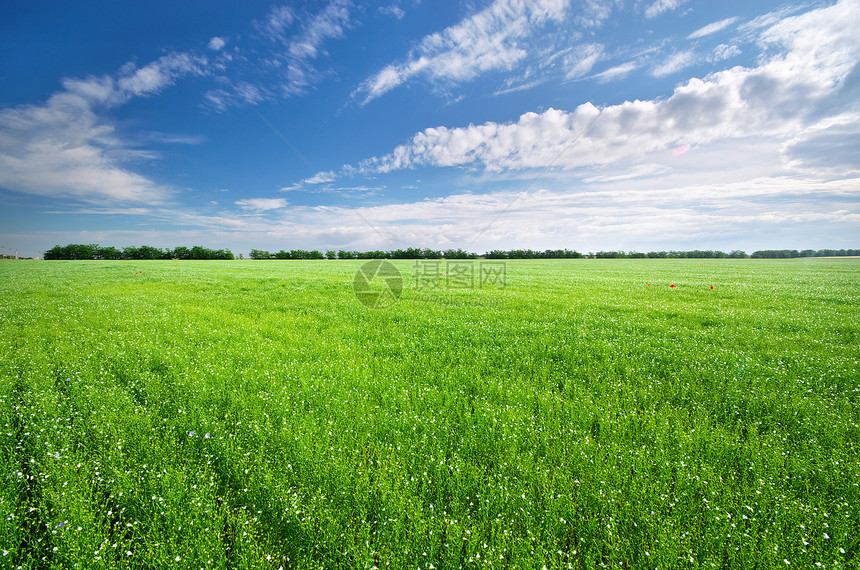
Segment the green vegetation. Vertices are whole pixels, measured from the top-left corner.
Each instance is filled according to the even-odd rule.
[[[44,253],[44,260],[168,260],[172,259],[187,260],[233,260],[234,256],[230,250],[223,249],[215,250],[197,245],[192,247],[180,246],[173,249],[167,248],[163,249],[151,246],[128,246],[121,249],[111,246],[101,246],[97,244],[68,244],[64,246],[56,245]]]
[[[405,277],[400,302],[385,310],[368,310],[353,297],[352,279],[361,262],[30,261],[0,264],[0,463],[0,565],[11,568],[473,568],[682,568],[857,567],[860,544],[860,318],[860,261],[852,259],[742,260],[600,260],[508,261],[506,289],[445,290],[419,296],[412,286],[412,262],[394,261]]]
[[[755,259],[780,259],[804,257],[833,257],[860,256],[860,249],[828,249],[814,250],[808,249],[803,251],[793,250],[762,250],[754,252],[751,257]]]

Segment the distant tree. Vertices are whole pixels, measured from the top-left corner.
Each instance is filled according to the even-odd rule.
[[[189,248],[185,246],[177,246],[172,252],[172,257],[178,259],[182,260],[191,259],[191,252]]]
[[[122,258],[123,252],[117,248],[112,246],[108,246],[104,247],[98,247],[95,253],[96,259],[111,260],[118,260]]]
[[[67,255],[67,250],[65,246],[56,245],[55,246],[45,251],[43,255],[43,260],[56,260],[69,259]]]
[[[332,260],[336,259],[337,255],[335,251],[333,250],[327,250],[325,253],[325,257],[330,260]]]
[[[160,249],[152,246],[147,246],[145,245],[138,248],[139,259],[160,259],[164,252]]]

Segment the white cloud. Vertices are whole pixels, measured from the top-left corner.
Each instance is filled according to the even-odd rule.
[[[226,45],[226,41],[221,37],[216,36],[211,38],[208,44],[208,48],[215,51],[219,51]]]
[[[860,10],[853,9],[855,2],[844,2],[783,21],[764,32],[760,42],[780,51],[756,68],[735,67],[700,79],[695,78],[676,88],[670,98],[647,101],[629,101],[600,110],[587,103],[570,112],[552,109],[539,113],[524,113],[517,122],[504,124],[488,123],[456,128],[434,127],[415,134],[411,141],[394,149],[391,153],[365,161],[361,166],[364,172],[384,172],[418,166],[456,166],[497,170],[562,166],[570,168],[612,163],[686,143],[696,145],[755,134],[762,139],[784,140],[826,115],[841,112],[839,106],[858,106],[851,82],[844,81],[860,59],[860,40],[853,31],[860,27]],[[691,63],[693,55],[683,51],[654,71],[665,74]],[[635,66],[631,64],[599,74],[598,78],[626,73]],[[579,138],[584,128],[599,114],[599,119],[590,130]]]
[[[744,247],[750,247],[750,236],[765,234],[778,245],[786,233],[794,243],[798,233],[858,236],[858,178],[827,182],[810,179],[764,177],[727,182],[697,181],[694,173],[681,183],[657,185],[663,180],[651,178],[638,185],[625,178],[576,186],[554,191],[543,188],[522,192],[516,189],[488,194],[463,193],[411,202],[352,208],[337,206],[295,207],[269,218],[189,217],[187,221],[207,225],[220,232],[233,230],[267,239],[302,236],[302,243],[327,247],[343,243],[356,250],[419,244],[453,244],[480,252],[496,247],[557,246],[561,243],[593,250],[607,248],[656,247],[661,241],[676,249],[679,245],[733,248],[723,245],[735,235],[746,235]],[[505,214],[492,224],[501,211]]]
[[[390,15],[394,16],[397,20],[402,20],[405,16],[405,11],[396,3],[386,6],[380,6],[378,10],[381,14]]]
[[[527,52],[518,41],[531,35],[547,21],[563,19],[568,0],[535,0],[529,3],[518,0],[496,0],[483,10],[442,31],[425,37],[403,62],[390,64],[363,82],[353,93],[354,98],[366,103],[419,75],[427,76],[431,81],[454,82],[467,81],[489,70],[510,69],[525,57]]]
[[[115,83],[120,91],[133,96],[144,96],[160,92],[165,87],[172,85],[177,78],[187,75],[201,75],[206,73],[207,58],[185,53],[171,53],[139,69],[135,69],[128,63]]]
[[[645,11],[645,17],[651,19],[665,12],[677,9],[679,7],[687,2],[687,0],[655,0]]]
[[[603,0],[579,0],[576,4],[574,14],[574,19],[581,25],[587,27],[599,27],[607,20],[611,13],[613,5],[611,2],[607,2]]]
[[[244,210],[256,212],[262,212],[279,209],[287,207],[288,201],[282,198],[250,198],[235,201],[234,203]]]
[[[335,171],[326,171],[324,172],[318,172],[313,176],[304,180],[303,179],[303,184],[318,184],[327,183],[336,180],[337,177]]]
[[[638,64],[632,61],[610,68],[593,76],[594,78],[601,82],[607,82],[622,78],[629,74],[631,72],[638,68]]]
[[[714,48],[711,58],[711,61],[722,61],[736,56],[742,53],[740,49],[735,45],[720,44]]]
[[[52,96],[44,106],[29,106],[0,110],[0,187],[32,195],[71,198],[91,202],[116,201],[163,202],[169,195],[168,190],[150,180],[123,167],[116,154],[124,148],[111,127],[100,120],[91,110],[87,102],[68,92]]]
[[[285,48],[274,56],[283,70],[279,88],[283,96],[291,96],[305,93],[310,86],[318,80],[319,74],[312,62],[322,55],[326,55],[323,46],[327,40],[341,38],[349,25],[349,11],[353,3],[348,0],[333,0],[326,7],[303,24],[301,31],[295,36],[281,38]]]
[[[261,22],[255,22],[256,26],[264,35],[273,40],[282,40],[287,29],[291,26],[295,18],[293,11],[287,6],[277,6],[271,8],[265,19]]]
[[[592,43],[578,46],[565,59],[565,65],[567,69],[566,78],[571,79],[580,78],[590,72],[593,67],[604,55],[604,50],[603,45]]]
[[[739,19],[736,17],[730,17],[707,25],[695,31],[688,36],[687,39],[698,39],[718,32],[723,30],[736,22]]]
[[[328,40],[341,38],[350,26],[350,10],[354,3],[350,0],[331,0],[324,8],[312,15],[297,14],[287,6],[273,7],[262,21],[255,22],[255,26],[265,40],[273,44],[267,47],[263,45],[255,49],[257,59],[253,61],[243,58],[242,65],[255,74],[264,74],[267,79],[254,85],[246,80],[234,81],[226,77],[219,78],[224,86],[208,91],[204,96],[207,103],[217,111],[223,111],[232,106],[254,104],[262,101],[303,95],[323,77],[324,73],[318,70],[316,61],[326,56],[325,45]]]
[[[695,54],[690,51],[683,51],[674,54],[665,61],[655,67],[652,71],[653,77],[663,77],[677,72],[694,64],[696,60]]]
[[[785,143],[782,150],[785,159],[789,165],[810,175],[824,175],[832,177],[860,176],[860,162],[857,157],[860,146],[860,112],[843,114],[823,120],[802,131]]]
[[[125,167],[124,163],[130,159],[151,159],[154,155],[149,151],[130,148],[116,133],[114,127],[97,114],[99,109],[120,105],[137,96],[147,96],[159,92],[182,76],[206,74],[207,59],[187,53],[170,53],[141,68],[126,63],[116,77],[106,76],[63,80],[63,90],[53,95],[42,105],[28,105],[0,110],[0,186],[18,192],[40,196],[72,198],[90,202],[118,201],[156,204],[165,202],[172,193],[169,189]]]

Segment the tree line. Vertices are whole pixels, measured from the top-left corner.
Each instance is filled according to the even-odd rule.
[[[310,260],[335,259],[355,260],[366,259],[474,259],[481,257],[488,259],[576,259],[583,258],[614,259],[685,259],[715,259],[719,258],[742,259],[778,259],[808,257],[860,256],[860,249],[780,250],[759,250],[750,255],[740,249],[727,252],[712,250],[631,252],[621,251],[600,251],[583,254],[575,250],[563,249],[534,250],[530,249],[490,250],[482,256],[459,248],[441,250],[411,247],[403,249],[362,251],[342,250],[310,250],[298,249],[273,252],[253,248],[250,253],[251,259]],[[233,260],[235,255],[228,249],[211,249],[197,245],[192,247],[160,248],[145,245],[120,248],[95,244],[70,244],[63,246],[57,245],[44,253],[45,260],[134,260],[157,259],[206,260]]]
[[[600,251],[590,254],[588,256],[602,259],[639,259],[643,258],[656,259],[723,259],[727,258],[732,259],[743,259],[751,257],[743,251],[739,250],[734,250],[728,253],[717,250],[701,250],[679,251],[670,251],[632,252],[618,251]]]
[[[251,249],[250,254],[251,259],[291,259],[295,260],[314,259],[344,259],[348,260],[367,259],[477,259],[479,254],[467,252],[461,249],[434,250],[427,248],[407,248],[387,251],[379,250],[364,251],[338,250],[326,250],[325,253],[317,250],[281,250],[277,252],[270,252],[265,250]]]
[[[138,246],[128,246],[121,249],[111,246],[101,246],[97,244],[69,244],[64,246],[56,245],[44,253],[44,260],[141,260],[164,259],[201,260],[231,260],[235,257],[229,249],[220,249],[216,250],[199,246],[188,247],[180,246],[173,249],[168,248],[164,249],[146,245]]]
[[[860,249],[826,249],[816,250],[809,249],[801,251],[793,250],[760,250],[755,252],[750,256],[753,258],[782,259],[804,257],[832,257],[855,256],[860,256]]]
[[[647,253],[616,251],[600,251],[596,253],[583,254],[575,250],[559,249],[534,250],[530,249],[491,250],[481,255],[461,249],[434,250],[427,248],[413,248],[369,251],[329,250],[323,252],[316,250],[281,250],[275,253],[264,250],[252,249],[249,256],[253,259],[433,259],[476,259],[480,257],[488,259],[579,259],[588,257],[593,258],[749,258],[750,256],[742,251],[725,252],[708,250],[676,251],[654,251]]]
[[[717,250],[657,251],[644,252],[610,251],[589,252],[585,254],[569,249],[554,249],[538,250],[526,249],[492,250],[481,255],[461,249],[438,250],[411,247],[405,249],[361,251],[339,250],[326,250],[324,253],[318,250],[281,250],[277,252],[271,252],[264,250],[252,249],[249,256],[253,259],[291,259],[296,260],[321,259],[476,259],[480,257],[488,259],[576,259],[585,258],[612,259],[733,259],[847,256],[860,256],[860,250],[848,249],[835,250],[831,249],[813,250],[759,250],[750,255],[740,249],[727,252]]]

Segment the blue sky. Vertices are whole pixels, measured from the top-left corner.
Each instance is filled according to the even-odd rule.
[[[477,250],[513,247],[635,250],[670,249],[857,248],[860,234],[860,0],[787,2],[664,0],[418,0],[207,3],[201,2],[4,2],[0,36],[0,243],[32,257],[54,245],[75,242],[128,245],[228,247],[238,254],[259,249],[387,249],[410,246]]]

